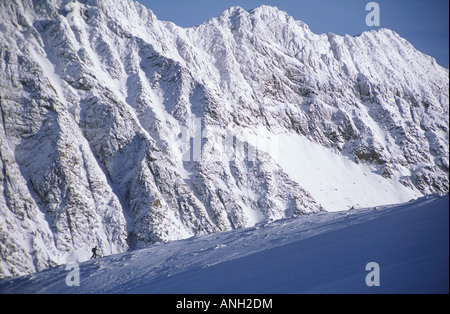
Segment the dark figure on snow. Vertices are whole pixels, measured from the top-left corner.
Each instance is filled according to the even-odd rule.
[[[92,251],[93,255],[92,254],[91,259],[96,259],[97,257],[97,251],[98,249],[96,245],[93,249],[92,247]]]

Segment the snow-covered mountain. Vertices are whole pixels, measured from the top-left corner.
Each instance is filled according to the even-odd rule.
[[[312,33],[305,24],[272,7],[264,6],[248,12],[236,6],[197,27],[185,29],[168,22],[159,21],[150,10],[132,0],[1,0],[0,5],[0,191],[0,277],[26,274],[75,259],[84,260],[90,258],[90,248],[97,245],[102,256],[122,252],[152,243],[241,228],[303,214],[347,209],[353,206],[373,206],[407,201],[425,194],[449,192],[449,72],[391,30],[370,31],[354,37]]]

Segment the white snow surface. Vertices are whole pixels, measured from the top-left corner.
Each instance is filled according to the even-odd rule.
[[[270,154],[273,158],[291,178],[307,190],[316,199],[320,199],[323,206],[329,211],[340,211],[351,208],[362,208],[390,204],[403,203],[423,195],[415,188],[405,187],[397,179],[409,174],[399,172],[389,179],[385,179],[378,174],[375,167],[368,165],[358,165],[349,158],[337,152],[326,148],[298,134],[273,134],[260,129],[257,136],[248,134],[247,139],[260,149]]]
[[[66,286],[66,277],[72,269],[67,270],[64,265],[28,276],[0,280],[0,293],[123,293],[182,294],[291,293],[449,293],[449,197],[429,196],[400,205],[308,215],[244,229],[191,238],[164,244],[155,244],[143,249],[80,263],[80,286]],[[380,286],[366,286],[366,264],[376,262],[380,269]]]

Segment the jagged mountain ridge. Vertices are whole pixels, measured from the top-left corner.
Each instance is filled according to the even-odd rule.
[[[294,132],[360,164],[370,165],[382,180],[397,180],[417,194],[448,193],[448,71],[389,29],[367,32],[355,37],[312,33],[307,26],[275,8],[264,6],[248,12],[236,6],[197,27],[184,29],[168,22],[159,21],[151,11],[132,1],[109,1],[13,0],[0,3],[1,59],[1,192],[0,207],[2,212],[0,276],[24,274],[75,258],[89,258],[89,248],[97,244],[102,254],[116,253],[155,242],[186,238],[190,236],[251,226],[259,222],[326,210],[318,199],[287,174],[271,155],[261,152],[251,161],[243,154],[227,155],[223,141],[230,131],[238,137],[248,130],[255,132],[265,127],[273,134]],[[201,119],[203,155],[199,161],[185,161],[182,151],[195,134],[194,118]]]

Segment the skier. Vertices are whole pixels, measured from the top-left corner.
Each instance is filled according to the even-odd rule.
[[[98,249],[96,245],[93,249],[92,247],[92,251],[93,255],[92,254],[91,259],[96,259],[97,257],[97,251]]]

